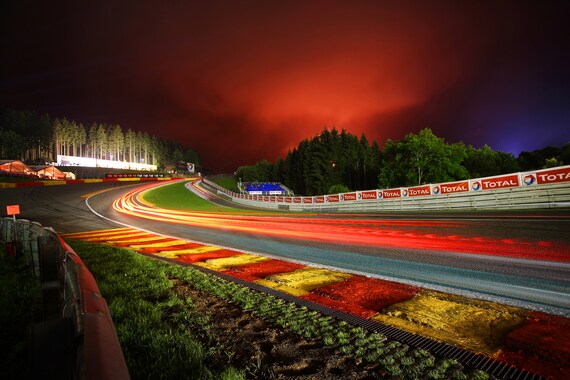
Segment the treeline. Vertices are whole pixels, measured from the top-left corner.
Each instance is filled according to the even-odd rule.
[[[4,109],[0,111],[0,158],[11,159],[18,159],[29,163],[43,161],[55,161],[58,155],[65,155],[141,163],[156,165],[160,168],[164,168],[167,164],[182,161],[200,164],[199,155],[191,149],[185,149],[180,143],[161,139],[145,132],[134,131],[129,128],[125,131],[120,125],[113,125],[101,123],[95,123],[88,126],[65,118],[61,119],[53,119],[47,115],[40,115],[31,111],[19,111]]]
[[[370,144],[364,134],[360,138],[343,130],[339,133],[334,127],[332,130],[325,129],[318,135],[309,140],[304,140],[283,158],[279,158],[273,165],[264,159],[253,166],[241,166],[236,172],[236,178],[246,182],[281,182],[298,194],[315,195],[379,188],[387,188],[453,181],[570,164],[570,142],[561,147],[549,147],[531,152],[521,152],[517,158],[511,153],[492,150],[487,144],[481,148],[466,146],[463,142],[449,144],[442,138],[438,137],[429,129],[423,129],[417,134],[410,133],[399,141],[387,140],[382,150],[375,140]]]

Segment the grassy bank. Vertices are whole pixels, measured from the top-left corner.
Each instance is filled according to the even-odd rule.
[[[238,188],[236,179],[233,177],[212,177],[211,179],[212,181],[220,186],[236,193],[240,193]]]
[[[179,182],[170,184],[158,187],[145,192],[143,196],[144,200],[162,208],[176,210],[209,211],[225,211],[232,210],[225,207],[217,206],[206,200],[201,198],[190,191],[185,186],[187,182]]]
[[[159,379],[243,379],[242,372],[222,364],[218,358],[221,349],[209,334],[209,323],[208,318],[194,311],[191,299],[182,299],[172,289],[172,265],[145,257],[127,250],[75,241],[69,243],[79,255],[95,277],[101,291],[108,303],[117,332],[132,379],[154,378]]]
[[[263,213],[263,211],[248,211],[217,205],[206,200],[196,195],[185,187],[186,182],[176,182],[176,183],[164,185],[150,190],[144,193],[143,197],[145,201],[149,202],[161,208],[176,210],[203,212],[246,213]]]

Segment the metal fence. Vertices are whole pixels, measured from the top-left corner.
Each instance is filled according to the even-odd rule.
[[[39,378],[81,379],[129,379],[129,374],[116,333],[106,301],[102,296],[92,275],[76,253],[53,229],[44,227],[37,223],[22,219],[0,218],[0,243],[6,246],[6,255],[22,256],[32,269],[33,275],[40,278],[42,296],[42,310],[43,322],[31,325],[31,362],[33,375]]]

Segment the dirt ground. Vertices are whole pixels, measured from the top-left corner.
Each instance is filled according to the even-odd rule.
[[[334,346],[326,346],[316,340],[308,340],[293,333],[283,331],[280,327],[254,316],[250,312],[212,295],[178,283],[175,288],[181,296],[191,298],[198,311],[209,316],[212,326],[210,333],[223,348],[217,358],[221,367],[230,363],[237,368],[245,368],[249,379],[312,379],[316,380],[333,379],[390,379],[391,377],[378,366],[358,362],[339,353]]]

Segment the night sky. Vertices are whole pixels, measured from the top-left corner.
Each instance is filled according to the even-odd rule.
[[[19,0],[1,3],[0,107],[47,112],[53,117],[66,117],[88,125],[100,122],[148,132],[165,139],[175,140],[200,152],[204,167],[230,173],[242,164],[253,164],[260,159],[276,160],[301,141],[334,126],[378,141],[381,147],[388,138],[395,139],[427,127],[450,143],[460,141],[479,147],[486,143],[494,149],[515,153],[570,142],[570,1],[539,1],[267,1],[74,1],[60,2]]]

